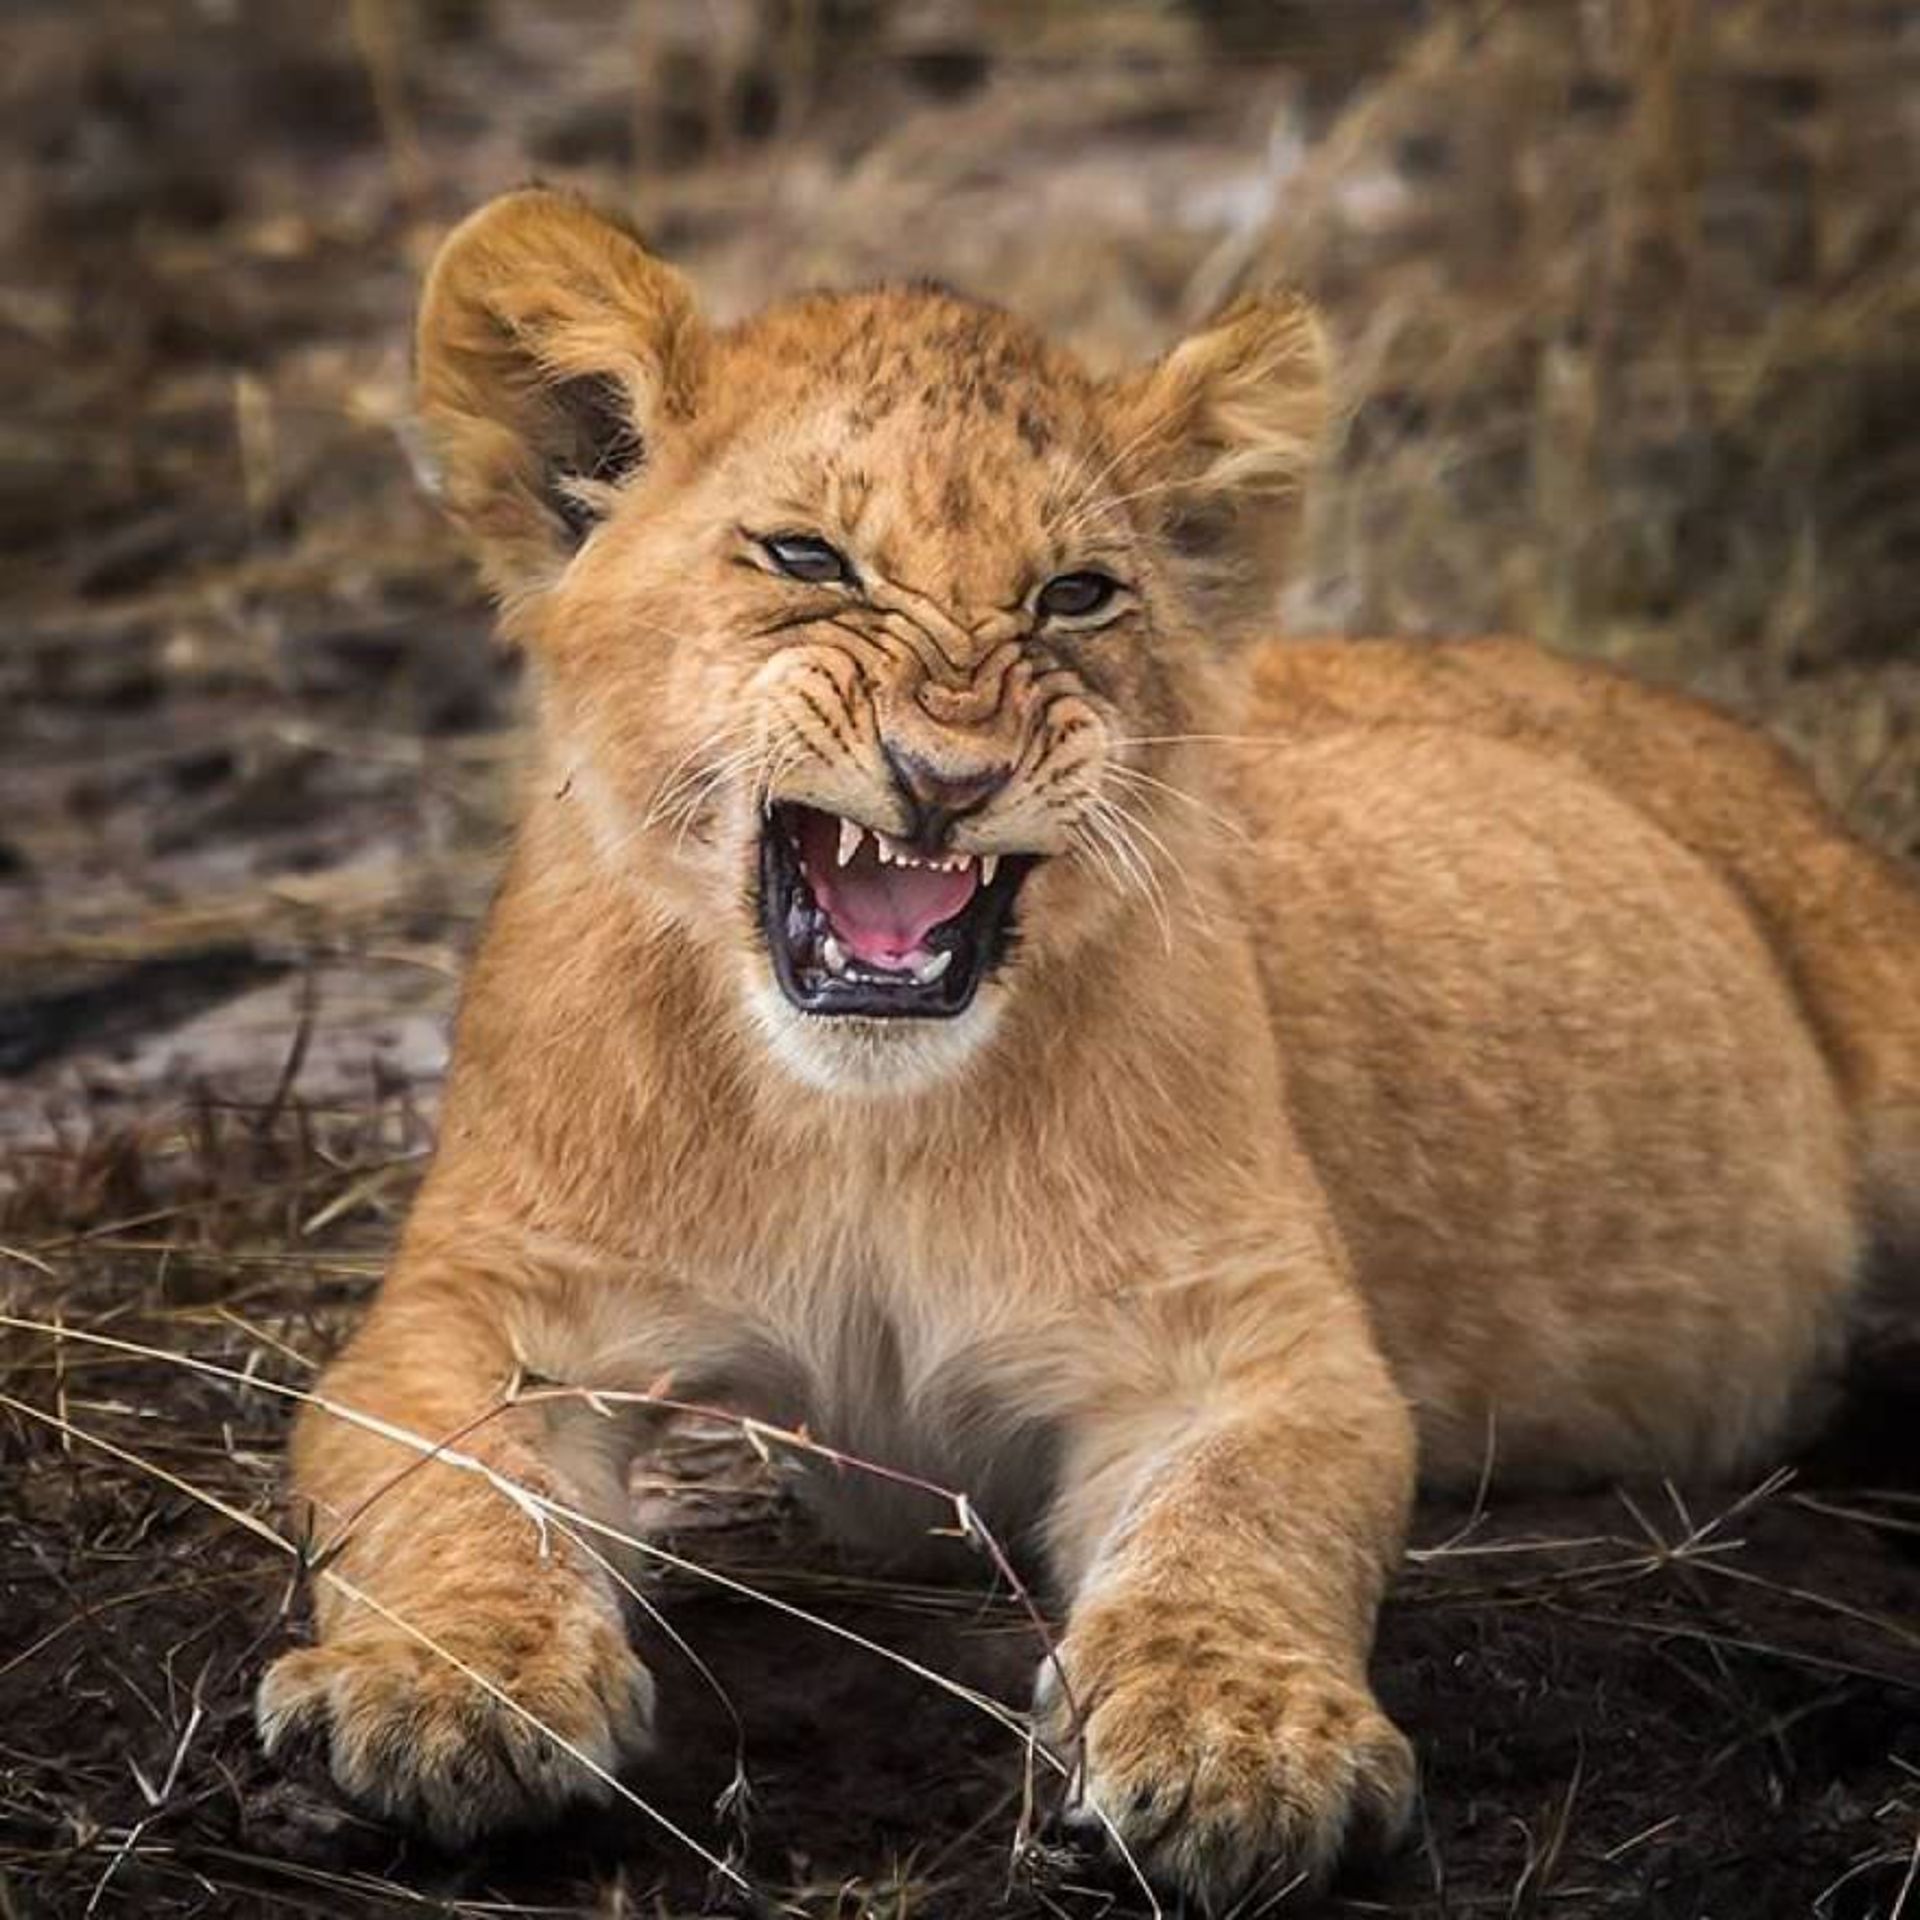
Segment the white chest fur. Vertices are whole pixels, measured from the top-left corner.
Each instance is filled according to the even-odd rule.
[[[890,1562],[922,1566],[950,1561],[967,1512],[977,1515],[1012,1550],[1041,1518],[1051,1490],[1054,1446],[1051,1424],[1024,1403],[1002,1358],[1004,1338],[988,1318],[933,1311],[872,1284],[856,1284],[813,1298],[806,1313],[781,1331],[780,1346],[791,1362],[792,1413],[815,1439],[846,1460],[813,1458],[804,1471],[805,1496],[833,1533]]]

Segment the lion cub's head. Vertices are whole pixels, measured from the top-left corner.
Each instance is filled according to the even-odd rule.
[[[1317,330],[1297,303],[1247,303],[1146,370],[1102,381],[1011,316],[927,285],[801,297],[725,330],[703,323],[686,283],[625,231],[570,197],[529,189],[494,202],[453,233],[431,272],[419,327],[420,395],[452,512],[476,545],[512,636],[533,656],[545,734],[613,878],[634,883],[735,984],[779,1057],[813,1084],[868,1089],[917,1084],[978,1048],[1025,971],[1087,963],[1099,943],[1158,943],[1173,857],[1199,811],[1174,778],[1183,737],[1232,724],[1235,638],[1269,609],[1289,506],[1321,421],[1323,390]]]

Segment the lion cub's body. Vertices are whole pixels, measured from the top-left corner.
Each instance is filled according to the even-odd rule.
[[[1386,1355],[1418,1418],[1424,1477],[1458,1483],[1488,1466],[1514,1479],[1728,1471],[1782,1440],[1789,1412],[1835,1335],[1860,1252],[1847,1114],[1805,1019],[1765,942],[1723,877],[1601,785],[1510,744],[1441,726],[1395,725],[1332,734],[1253,759],[1243,789],[1266,834],[1265,888],[1246,903],[1297,1127],[1330,1199]]]
[[[618,1307],[527,1339],[542,1369],[631,1384],[630,1351],[692,1398],[728,1399],[972,1493],[1013,1532],[1045,1511],[1044,1433],[1079,1361],[1074,1317],[1128,1285],[1111,1211],[1170,1207],[1170,1237],[1205,1223],[1176,1160],[1204,1141],[1203,1192],[1225,1175],[1252,1180],[1304,1147],[1419,1433],[1423,1477],[1437,1484],[1729,1472],[1785,1441],[1833,1353],[1866,1246],[1852,1116],[1807,1008],[1730,871],[1651,819],[1563,739],[1526,738],[1518,700],[1465,724],[1446,691],[1468,648],[1344,644],[1270,647],[1247,742],[1219,744],[1226,825],[1188,820],[1198,838],[1258,851],[1229,886],[1167,882],[1178,951],[1157,949],[1144,991],[1096,974],[1012,1012],[1004,1055],[1045,1069],[972,1077],[916,1100],[841,1106],[753,1076],[725,1020],[664,952],[627,946],[562,824],[535,833],[501,901],[469,995],[450,1119],[474,1184],[443,1167],[421,1209],[456,1234],[503,1191],[552,1205],[564,1193],[633,1260],[673,1272],[725,1331],[622,1324]],[[909,1551],[930,1509],[855,1476],[828,1494],[873,1547]],[[1639,701],[1642,735],[1681,716],[1751,737],[1705,710],[1536,652],[1507,655],[1618,705]],[[1774,832],[1773,805],[1809,792],[1785,765],[1742,797],[1758,840]],[[1389,713],[1348,711],[1390,659],[1405,674]],[[1873,873],[1876,857],[1832,830],[1830,849]]]
[[[724,336],[703,334],[677,279],[574,204],[531,193],[490,208],[448,245],[422,320],[423,382],[456,502],[536,659],[541,740],[514,857],[468,986],[440,1153],[377,1305],[325,1387],[360,1423],[313,1413],[296,1437],[295,1483],[343,1537],[317,1595],[324,1644],[285,1657],[262,1685],[263,1728],[322,1723],[346,1786],[451,1838],[555,1805],[587,1782],[394,1623],[410,1621],[601,1765],[643,1742],[651,1685],[623,1639],[616,1592],[576,1531],[542,1540],[499,1481],[619,1524],[636,1425],[584,1404],[487,1410],[512,1374],[736,1405],[808,1426],[845,1451],[966,1489],[997,1529],[1039,1556],[1068,1617],[1038,1702],[1047,1736],[1082,1745],[1084,1802],[1159,1878],[1226,1905],[1274,1854],[1316,1871],[1358,1824],[1397,1831],[1413,1789],[1410,1755],[1365,1684],[1373,1615],[1399,1546],[1417,1461],[1433,1480],[1730,1471],[1782,1444],[1832,1356],[1872,1239],[1912,1247],[1920,1180],[1920,900],[1905,875],[1852,840],[1772,749],[1707,709],[1520,647],[1232,647],[1229,600],[1306,445],[1301,317],[1262,309],[1202,336],[1132,383],[1099,385],[1005,318],[926,290],[803,303]],[[943,844],[979,859],[1030,860],[1012,955],[957,1019],[839,1022],[791,1010],[770,974],[752,874],[777,803],[903,832],[890,765],[934,753],[1004,782]],[[1047,626],[1022,567],[1082,567],[1094,510],[1126,595],[1096,631]],[[572,385],[591,375],[625,398],[649,453],[620,485],[547,470],[583,456]],[[769,579],[751,515],[818,518],[856,556],[826,589]],[[826,1477],[841,1520],[897,1549],[951,1514],[852,1472]],[[657,809],[706,753],[713,769],[667,830]],[[426,1467],[367,1419],[461,1449]],[[763,732],[754,786],[735,748],[743,716]]]

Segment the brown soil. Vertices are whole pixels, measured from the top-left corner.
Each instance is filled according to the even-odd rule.
[[[408,466],[405,321],[418,268],[448,219],[534,170],[624,198],[727,313],[796,283],[933,271],[1035,313],[1105,354],[1140,353],[1233,289],[1288,274],[1327,300],[1352,368],[1354,420],[1328,472],[1292,613],[1302,625],[1525,626],[1718,692],[1783,730],[1868,832],[1920,851],[1920,661],[1915,654],[1912,33],[1887,4],[1786,7],[1067,6],[370,0],[336,9],[128,0],[9,11],[0,295],[12,404],[0,460],[0,1309],[0,1780],[0,1914],[692,1914],[751,1906],[631,1808],[458,1861],[435,1857],[335,1803],[316,1760],[268,1769],[247,1718],[253,1678],[302,1621],[276,1485],[285,1408],[366,1297],[430,1144],[453,982],[490,879],[512,767],[515,672]],[[1920,1916],[1920,1336],[1894,1312],[1874,1329],[1842,1431],[1759,1489],[1609,1491],[1428,1514],[1383,1629],[1377,1677],[1426,1767],[1419,1843],[1339,1893],[1335,1913]],[[753,1591],[674,1574],[656,1598],[743,1723],[746,1813],[715,1814],[738,1758],[731,1712],[668,1636],[648,1630],[666,1704],[661,1756],[632,1786],[741,1870],[766,1908],[835,1916],[1136,1915],[1140,1893],[1024,1818],[1024,1753],[1002,1726],[875,1647],[1018,1703],[1037,1654],[1032,1627],[995,1583],[918,1591],[834,1559],[737,1437],[687,1430],[642,1491],[687,1559]]]

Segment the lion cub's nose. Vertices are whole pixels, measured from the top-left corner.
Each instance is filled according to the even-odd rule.
[[[984,766],[944,766],[887,741],[882,748],[896,784],[912,815],[911,840],[930,846],[942,845],[954,824],[985,806],[1008,782],[1014,768],[1005,762]]]

